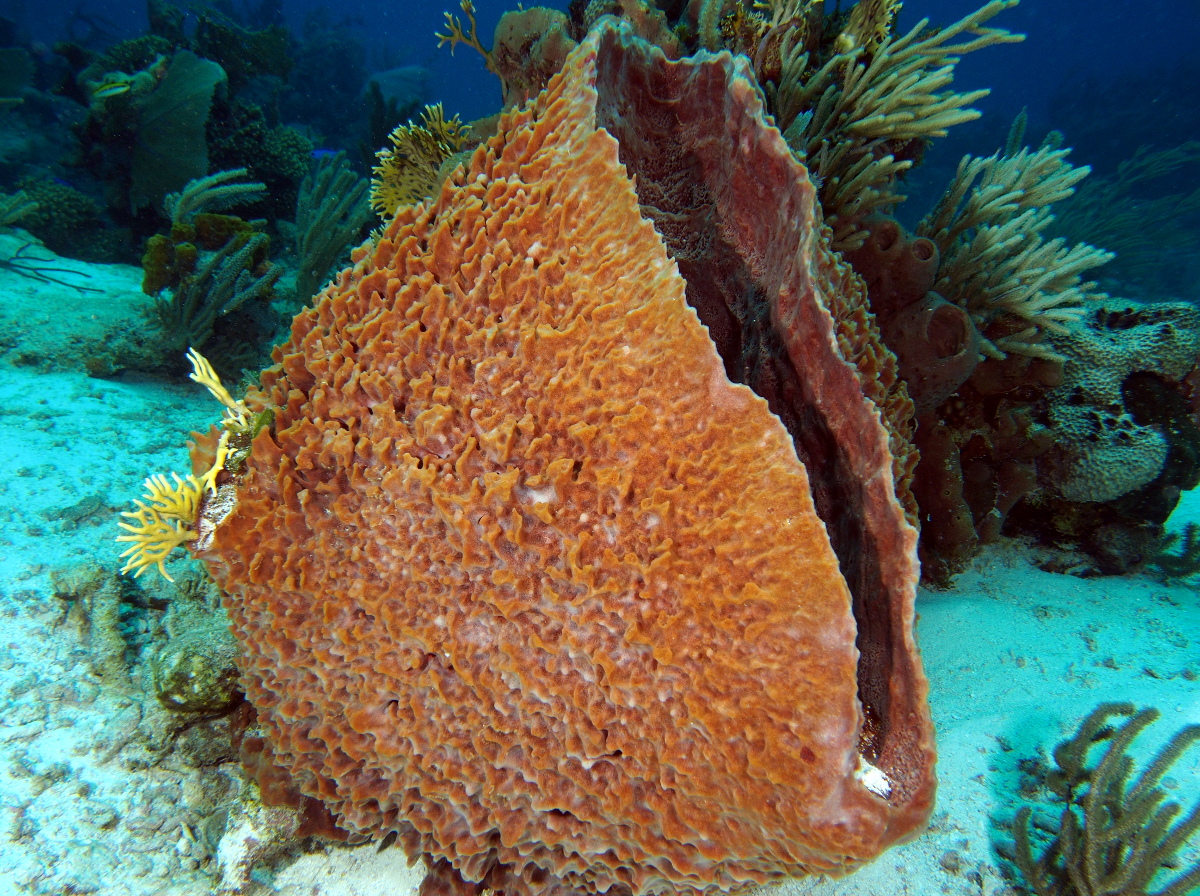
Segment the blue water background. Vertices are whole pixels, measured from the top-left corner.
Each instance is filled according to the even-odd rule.
[[[964,58],[957,83],[963,88],[990,87],[993,95],[978,105],[1001,132],[1023,106],[1029,106],[1031,135],[1061,126],[1052,119],[1051,107],[1088,79],[1114,84],[1158,70],[1167,73],[1184,68],[1184,83],[1164,85],[1167,98],[1146,96],[1146,122],[1158,121],[1169,131],[1175,118],[1195,116],[1198,62],[1193,61],[1200,46],[1200,0],[1148,3],[1084,0],[1026,0],[992,22],[1029,35],[1024,44],[990,49]],[[368,68],[381,69],[403,64],[426,66],[432,73],[432,98],[468,120],[495,112],[500,100],[499,86],[474,52],[461,46],[453,58],[432,36],[442,27],[444,10],[458,12],[455,0],[422,0],[418,2],[360,2],[331,4],[310,0],[284,0],[283,11],[290,27],[299,33],[307,15],[324,8],[329,22],[344,23],[368,48]],[[0,12],[21,22],[35,39],[49,43],[63,37],[76,9],[75,34],[86,35],[90,21],[118,36],[138,35],[146,30],[145,5],[62,0],[37,4],[4,0]],[[901,14],[900,27],[905,30],[925,16],[937,25],[948,23],[982,5],[983,0],[908,0]],[[1121,129],[1105,152],[1089,147],[1093,157],[1076,160],[1108,168],[1142,143],[1157,143],[1154,126]],[[516,6],[515,0],[477,0],[478,19],[484,43],[490,45],[494,26],[503,12]],[[1104,106],[1091,98],[1086,114],[1104,116]],[[541,4],[566,9],[566,0]],[[991,150],[986,144],[968,149]]]

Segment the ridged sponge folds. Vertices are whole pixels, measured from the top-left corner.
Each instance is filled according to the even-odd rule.
[[[746,73],[728,53],[674,64],[618,27],[603,25],[581,44],[541,96],[502,118],[498,131],[430,202],[404,208],[296,322],[247,404],[275,415],[203,508],[192,548],[219,583],[241,650],[241,676],[274,764],[353,833],[379,838],[395,831],[409,855],[426,857],[445,892],[712,894],[794,874],[851,869],[924,827],[933,801],[933,750],[923,675],[911,634],[916,538],[895,495],[888,431],[839,348],[846,342],[821,300],[832,278],[776,288],[779,317],[820,363],[811,392],[838,397],[836,410],[798,414],[811,432],[828,432],[826,466],[858,479],[844,513],[854,557],[837,556],[791,434],[763,397],[735,382],[684,292],[689,288],[642,207],[616,137],[597,124],[598,80],[634,77],[613,69],[641,67],[646,84],[693,84],[728,95],[738,121],[727,151],[736,161],[759,143],[789,179],[761,210],[793,245],[747,261],[799,272],[820,232],[811,185],[763,114]]]

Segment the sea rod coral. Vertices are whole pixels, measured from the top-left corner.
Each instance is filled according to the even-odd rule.
[[[408,853],[431,861],[429,888],[474,894],[481,886],[512,893],[715,894],[790,875],[852,869],[922,828],[932,807],[934,755],[925,681],[912,637],[916,536],[895,493],[890,435],[856,371],[886,364],[829,310],[863,288],[821,245],[815,191],[765,118],[747,66],[727,55],[675,62],[607,22],[587,37],[535,102],[502,117],[498,131],[430,202],[404,208],[294,324],[243,413],[274,416],[218,475],[218,494],[204,498],[189,546],[219,583],[241,650],[241,673],[270,762],[355,835],[397,835]],[[784,424],[750,388],[736,384],[684,292],[689,288],[640,204],[617,137],[599,125],[628,86],[648,127],[660,119],[668,83],[706,97],[740,139],[722,142],[729,159],[710,159],[696,134],[676,133],[689,163],[726,179],[709,216],[730,253],[724,273],[753,293],[772,283],[783,354],[774,358],[786,404],[810,432],[808,473]],[[778,177],[786,210],[752,222],[736,201],[752,169]],[[845,511],[831,532],[814,505],[842,502]],[[197,469],[210,469],[216,431],[195,447]],[[785,239],[768,254],[750,252],[761,229]]]

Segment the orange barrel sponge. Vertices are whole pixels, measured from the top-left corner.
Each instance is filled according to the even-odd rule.
[[[923,678],[911,634],[915,542],[893,495],[896,541],[884,545],[913,576],[883,596],[886,641],[859,644],[851,589],[814,504],[809,477],[784,424],[748,386],[731,383],[712,339],[685,298],[685,283],[640,203],[613,136],[597,124],[597,58],[629,35],[602,24],[534,102],[503,117],[497,132],[429,203],[403,210],[296,322],[252,402],[274,408],[274,426],[259,432],[244,463],[205,504],[194,549],[220,585],[241,650],[241,676],[276,764],[354,834],[398,839],[435,868],[426,889],[477,893],[482,886],[513,894],[715,894],[790,875],[851,869],[922,828],[932,805],[933,754]],[[890,455],[855,472],[890,483]],[[839,364],[833,331],[805,336]],[[868,441],[886,446],[887,434],[874,411]],[[860,666],[892,678],[860,682]]]

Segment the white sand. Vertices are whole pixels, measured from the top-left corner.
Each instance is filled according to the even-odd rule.
[[[205,894],[219,892],[210,821],[215,797],[240,781],[235,763],[197,769],[186,759],[204,746],[170,736],[175,722],[153,702],[141,672],[125,682],[99,676],[95,668],[95,643],[54,593],[49,573],[90,561],[111,571],[117,566],[116,515],[138,493],[148,472],[186,470],[185,434],[218,419],[218,408],[199,387],[140,378],[105,381],[86,376],[81,348],[142,325],[139,270],[54,259],[42,250],[40,266],[61,269],[50,277],[100,290],[87,293],[0,267],[0,612],[0,698],[8,702],[0,733],[0,893]],[[1161,708],[1164,718],[1136,746],[1141,758],[1183,724],[1200,722],[1200,596],[1195,585],[1165,586],[1145,577],[1085,580],[1038,571],[1030,549],[1010,543],[987,549],[950,590],[922,593],[919,630],[939,737],[939,800],[930,832],[838,882],[809,879],[780,885],[791,892],[827,896],[881,896],[1006,893],[991,842],[994,825],[1014,812],[1018,760],[1054,746],[1098,701],[1121,700]],[[416,889],[420,868],[409,870],[399,849],[356,848],[322,847],[262,870],[240,892],[314,896],[402,896]],[[1200,751],[1192,752],[1166,782],[1185,804],[1200,798]],[[139,651],[162,617],[160,605],[127,615],[125,637]],[[169,600],[174,592],[145,575],[140,601]],[[1191,494],[1171,522],[1200,518],[1200,496]],[[229,833],[219,847],[227,860],[240,846]],[[0,259],[9,258],[17,243],[0,235]]]

